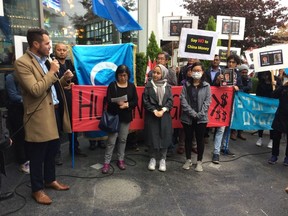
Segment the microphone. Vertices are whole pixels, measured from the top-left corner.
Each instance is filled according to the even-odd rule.
[[[50,57],[53,61],[54,60],[56,59],[55,55],[52,53],[51,52]]]
[[[55,55],[52,53],[51,52],[50,57],[53,61],[54,60],[56,59]],[[59,70],[55,73],[54,74],[59,80],[58,72],[59,74]]]

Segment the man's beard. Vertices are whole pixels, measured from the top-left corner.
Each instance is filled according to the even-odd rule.
[[[59,60],[65,60],[67,58],[63,57],[59,57],[57,56],[55,57]]]

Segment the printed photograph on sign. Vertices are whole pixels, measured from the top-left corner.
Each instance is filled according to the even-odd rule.
[[[192,28],[192,20],[171,20],[170,23],[170,36],[180,36],[181,30],[183,28]]]
[[[220,73],[222,73],[224,78],[223,79],[221,82],[221,86],[229,86],[233,85],[233,79],[234,73],[234,69],[225,69]]]
[[[288,44],[279,44],[281,45],[276,45],[264,47],[258,49],[254,49],[253,51],[254,67],[255,72],[258,72],[270,70],[277,70],[281,69],[286,68],[288,67]]]
[[[178,57],[189,58],[195,58],[203,60],[210,60],[214,59],[215,50],[217,43],[217,33],[212,31],[199,30],[193,29],[182,28],[182,29],[179,46],[179,50]]]
[[[261,67],[269,66],[274,65],[283,64],[282,57],[282,50],[272,50],[274,51],[262,52],[259,53],[261,61]]]
[[[219,39],[224,39],[228,40],[229,39],[229,35],[231,35],[231,40],[242,40],[244,39],[245,21],[246,19],[243,17],[239,17],[221,16],[217,16],[217,21],[216,32],[219,33]]]
[[[180,36],[183,28],[193,29],[197,29],[198,27],[198,23],[199,17],[197,16],[189,16],[184,17],[180,16],[170,16],[168,17],[162,17],[163,24],[160,28],[157,30],[161,32],[162,29],[162,40],[165,41],[179,41]]]
[[[239,35],[240,20],[238,19],[223,19],[222,22],[222,34],[230,34]]]

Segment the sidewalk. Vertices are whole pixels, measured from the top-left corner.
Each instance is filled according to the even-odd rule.
[[[75,158],[75,169],[71,168],[71,159],[68,152],[68,143],[62,145],[63,158],[64,164],[57,167],[57,179],[71,187],[69,191],[60,192],[49,189],[45,190],[54,202],[49,206],[39,205],[31,197],[31,191],[29,187],[29,176],[18,172],[16,163],[10,164],[6,167],[7,171],[7,178],[3,177],[3,192],[14,189],[18,184],[14,198],[0,202],[0,215],[20,209],[11,215],[33,216],[88,215],[106,216],[115,215],[120,216],[124,215],[179,216],[187,215],[200,216],[240,216],[245,215],[260,216],[264,215],[279,216],[288,216],[288,194],[283,190],[288,184],[288,167],[283,166],[284,152],[285,143],[281,142],[280,156],[277,165],[269,165],[267,161],[271,155],[271,150],[266,147],[269,140],[268,134],[264,134],[264,145],[260,147],[255,146],[258,136],[246,132],[247,141],[238,140],[234,141],[230,140],[230,150],[235,153],[237,157],[220,156],[220,165],[211,164],[211,155],[213,148],[212,134],[205,150],[203,172],[199,173],[194,171],[195,165],[188,171],[181,169],[185,159],[184,155],[175,154],[167,158],[167,171],[163,173],[156,170],[152,172],[147,169],[149,158],[146,151],[146,147],[140,144],[140,151],[127,150],[126,157],[127,169],[123,171],[119,170],[114,159],[112,163],[115,171],[109,175],[103,175],[100,169],[95,169],[90,166],[103,162],[104,150],[99,148],[90,152],[88,139],[80,138],[80,146],[83,151],[88,154],[88,158]],[[196,155],[192,153],[192,162],[196,162]]]

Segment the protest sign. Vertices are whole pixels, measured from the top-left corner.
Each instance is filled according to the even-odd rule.
[[[197,16],[181,17],[183,16],[171,16],[167,17],[163,17],[163,37],[162,37],[164,41],[179,41],[180,36],[182,28],[190,28],[197,29],[198,27],[198,23],[199,17]]]
[[[236,54],[240,56],[241,52],[241,48],[231,47],[230,50],[230,54],[227,54],[228,50],[228,48],[226,48],[228,47],[218,46],[217,45],[215,54],[218,54],[220,59],[220,65],[225,66],[227,65],[227,61],[226,61],[228,56],[232,54]]]
[[[216,31],[219,35],[219,39],[224,39],[228,40],[230,34],[231,40],[243,40],[244,38],[245,22],[245,18],[243,17],[239,17],[221,16],[217,16],[217,22]]]
[[[102,113],[107,102],[106,95],[107,86],[88,86],[74,85],[72,88],[72,128],[74,132],[89,131],[93,131],[98,130],[98,125],[102,115]],[[233,88],[229,87],[211,87],[212,94],[210,107],[208,112],[209,120],[208,127],[229,126],[231,115],[231,108],[233,100]],[[144,107],[142,103],[142,95],[145,87],[137,87],[138,100],[138,104],[133,113],[133,120],[130,125],[130,129],[134,129],[136,130],[143,129],[144,125]],[[182,126],[180,119],[181,114],[180,97],[182,86],[172,87],[173,101],[173,107],[170,113],[172,120],[172,124],[174,128],[181,128]]]
[[[272,130],[271,125],[273,120],[279,103],[278,99],[269,98],[252,95],[242,92],[236,92],[234,100],[234,112],[233,119],[231,125],[231,129],[244,130]]]
[[[180,40],[178,57],[191,58],[195,58],[203,60],[212,60],[214,59],[216,44],[217,46],[217,34],[216,32],[201,30],[182,28],[182,30]]]
[[[253,52],[254,66],[255,72],[258,72],[272,70],[287,68],[288,66],[288,46],[287,44],[283,44],[281,45],[269,46],[257,49],[254,49]]]

